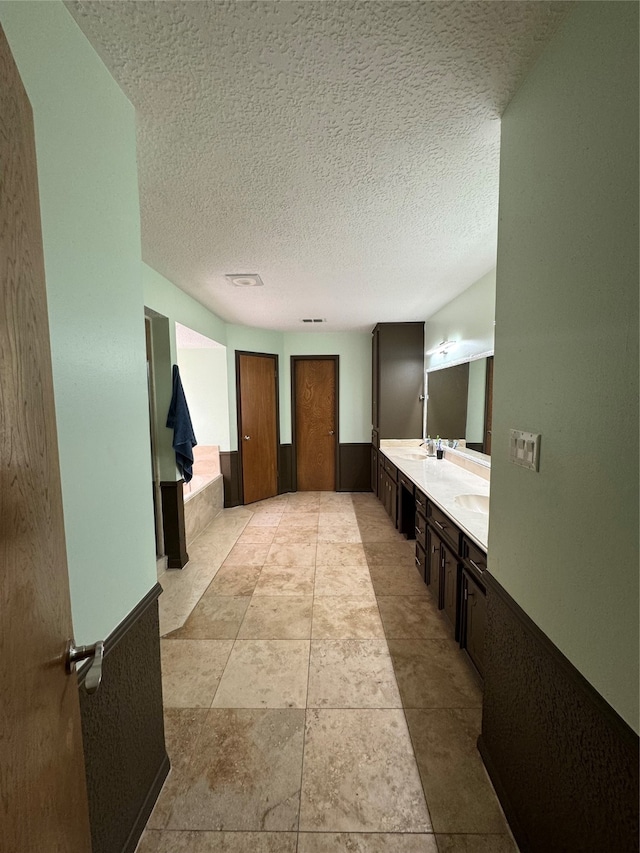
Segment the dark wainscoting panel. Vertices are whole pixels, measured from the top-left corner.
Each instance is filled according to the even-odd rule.
[[[362,491],[371,491],[371,443],[340,443],[339,448],[339,479],[337,491],[357,492]]]
[[[169,770],[169,760],[165,749],[161,677],[158,608],[157,598],[163,589],[157,584],[106,640],[102,682],[96,694],[90,695],[80,686],[80,701],[92,840],[92,853],[133,853]],[[88,667],[84,665],[77,679],[81,685]]]
[[[241,497],[239,463],[239,455],[238,451],[220,451],[220,460],[221,472],[223,476],[224,488],[224,508],[239,506],[242,502]]]
[[[477,744],[522,853],[638,853],[638,737],[561,653],[490,574],[486,571],[488,614],[482,733]]]
[[[279,494],[287,493],[292,491],[292,444],[279,444]]]
[[[167,558],[167,568],[179,569],[184,567],[188,561],[185,530],[184,513],[183,484],[185,482],[181,479],[177,481],[162,481],[160,485],[162,500],[162,514],[165,554]]]

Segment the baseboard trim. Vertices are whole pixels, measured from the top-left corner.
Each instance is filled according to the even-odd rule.
[[[638,852],[638,762],[640,754],[638,736],[520,607],[494,577],[486,570],[483,576],[487,591],[487,615],[482,732],[477,745],[522,853],[601,853],[604,849],[625,853]]]

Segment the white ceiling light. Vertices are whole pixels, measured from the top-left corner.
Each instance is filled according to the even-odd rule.
[[[441,354],[443,355],[447,353],[456,346],[457,342],[454,340],[443,340],[441,343],[426,352],[426,355]]]
[[[226,274],[225,277],[231,284],[237,287],[255,287],[264,286],[264,283],[258,274]]]

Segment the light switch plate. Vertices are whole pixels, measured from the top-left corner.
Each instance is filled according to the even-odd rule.
[[[509,461],[527,469],[537,471],[539,470],[539,463],[541,434],[538,434],[520,430],[510,429]]]

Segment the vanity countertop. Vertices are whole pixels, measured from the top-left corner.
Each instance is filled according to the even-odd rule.
[[[380,451],[440,508],[474,542],[486,552],[487,548],[489,515],[461,507],[454,499],[460,495],[474,495],[489,496],[490,482],[446,459],[439,460],[434,457],[427,457],[423,459],[409,459],[403,454],[416,450],[415,446],[402,446],[393,444],[396,446],[381,446]]]

